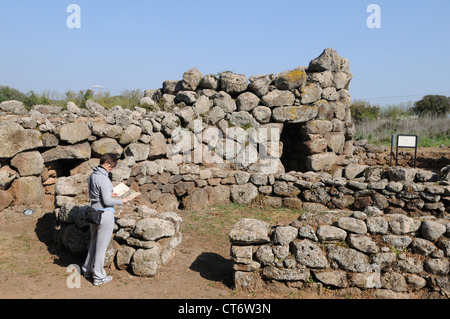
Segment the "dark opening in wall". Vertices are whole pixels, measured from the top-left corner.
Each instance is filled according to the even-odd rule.
[[[281,140],[283,146],[283,150],[281,160],[286,172],[292,171],[305,172],[307,171],[305,163],[306,163],[306,158],[309,154],[307,149],[305,145],[305,139],[302,133],[302,129],[306,123],[285,123],[280,137],[280,142]]]
[[[63,160],[59,160],[47,163],[46,164],[46,165],[49,170],[53,170],[56,172],[56,176],[59,177],[66,177],[71,175],[71,170],[72,170],[83,162],[85,161],[83,160],[69,159],[65,159]]]

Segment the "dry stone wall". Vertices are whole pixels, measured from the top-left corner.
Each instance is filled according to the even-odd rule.
[[[136,260],[158,260],[157,264],[162,265],[173,256],[173,249],[182,238],[178,232],[180,220],[174,215],[178,208],[197,209],[213,204],[226,204],[232,202],[244,205],[254,204],[319,212],[334,209],[363,211],[367,206],[375,206],[385,214],[401,214],[412,217],[427,215],[431,218],[446,219],[449,211],[449,167],[443,167],[440,173],[409,169],[365,166],[354,155],[354,127],[351,122],[349,84],[352,78],[348,60],[339,56],[335,50],[327,49],[307,66],[273,74],[250,76],[226,72],[219,75],[204,75],[194,68],[184,73],[181,80],[163,81],[162,88],[146,91],[139,105],[130,110],[115,106],[108,110],[92,100],[86,101],[86,109],[69,102],[65,108],[48,105],[35,105],[28,111],[21,102],[9,101],[0,103],[0,211],[22,207],[44,206],[53,208],[57,222],[56,240],[76,254],[84,249],[88,234],[86,227],[76,217],[88,202],[86,181],[102,154],[114,153],[121,159],[112,174],[113,185],[122,182],[142,193],[133,206],[117,207],[117,222],[111,256],[127,256],[128,262],[119,262],[120,267],[132,267],[133,257],[140,249],[154,250],[150,253],[139,252]],[[167,225],[168,219],[176,229],[150,241],[136,234],[137,225]],[[68,238],[80,238],[77,243]]]
[[[450,256],[450,221],[441,219],[411,218],[401,214],[384,214],[377,207],[369,206],[364,211],[346,212],[328,212],[321,214],[305,213],[289,225],[281,226],[272,226],[265,222],[253,219],[241,219],[229,233],[231,244],[231,256],[234,262],[234,279],[236,288],[251,290],[264,288],[274,282],[282,282],[290,287],[299,288],[313,284],[351,292],[351,289],[361,289],[375,297],[406,298],[410,292],[423,297],[432,296],[435,292],[442,298],[450,298],[449,264]]]
[[[227,72],[217,75],[203,75],[194,67],[183,74],[182,80],[163,82],[162,88],[146,91],[140,105],[131,110],[116,106],[108,110],[90,99],[86,103],[87,110],[69,102],[65,108],[49,105],[35,105],[28,111],[20,101],[5,101],[0,104],[0,136],[2,147],[0,151],[0,209],[13,205],[41,205],[54,199],[57,178],[89,173],[91,168],[98,163],[99,156],[108,152],[118,155],[121,161],[113,176],[115,182],[125,181],[138,187],[155,182],[155,174],[162,175],[158,190],[178,197],[193,187],[187,175],[175,190],[165,184],[176,184],[181,165],[192,164],[194,172],[201,177],[196,187],[213,186],[230,183],[219,179],[224,177],[234,179],[222,172],[214,177],[215,170],[231,170],[265,174],[278,174],[287,171],[332,171],[335,175],[342,171],[352,153],[352,139],[354,132],[349,109],[351,99],[347,89],[352,78],[348,60],[339,56],[335,50],[327,49],[306,67],[300,67],[277,74],[259,75],[248,78],[244,75]],[[174,196],[163,196],[161,203],[173,202]],[[58,208],[63,197],[55,198]],[[176,175],[169,182],[167,174]],[[158,192],[153,192],[151,198],[157,196]]]

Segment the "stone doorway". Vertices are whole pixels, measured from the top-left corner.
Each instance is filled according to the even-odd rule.
[[[309,154],[308,149],[305,145],[306,140],[303,134],[305,123],[284,123],[282,132],[280,137],[283,147],[281,161],[285,169],[285,172],[293,171],[302,172],[307,172],[306,163],[306,158]]]

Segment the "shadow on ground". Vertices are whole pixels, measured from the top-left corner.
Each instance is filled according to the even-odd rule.
[[[62,267],[66,267],[72,264],[76,264],[81,265],[84,261],[84,256],[76,256],[66,249],[56,244],[54,237],[56,232],[54,232],[56,223],[55,217],[53,213],[50,212],[45,214],[37,220],[35,231],[38,239],[47,246],[48,252],[54,256],[54,264],[58,265]]]
[[[220,255],[215,253],[207,252],[203,252],[197,257],[195,261],[191,264],[190,269],[197,272],[204,278],[211,281],[220,282],[227,286],[229,288],[233,288],[233,264],[232,260],[226,259]]]

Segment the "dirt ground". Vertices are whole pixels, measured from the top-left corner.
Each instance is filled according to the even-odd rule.
[[[227,233],[237,219],[228,219],[225,227],[211,225],[221,216],[210,217],[214,215],[214,207],[202,211],[190,212],[179,210],[179,214],[183,219],[182,229],[183,241],[176,249],[176,256],[169,264],[161,268],[157,276],[149,278],[138,277],[125,270],[118,270],[113,266],[106,272],[114,277],[113,282],[97,287],[92,285],[92,281],[80,276],[78,283],[75,278],[75,265],[81,266],[84,261],[84,256],[74,256],[64,249],[55,247],[52,231],[54,220],[53,213],[47,209],[37,209],[31,217],[22,214],[22,206],[0,213],[0,299],[270,299],[308,299],[337,298],[332,293],[321,292],[308,288],[301,290],[287,287],[283,284],[273,285],[267,289],[246,292],[234,290],[232,263],[229,254],[230,245],[227,241]],[[295,214],[288,212],[283,222],[294,219]],[[338,298],[345,298],[344,294]],[[206,227],[200,226],[205,223]]]
[[[416,167],[420,169],[431,170],[437,172],[443,167],[450,164],[450,146],[444,146],[440,147],[419,147],[417,150]],[[381,153],[377,153],[375,157],[369,158],[364,161],[368,165],[374,165],[389,166],[390,162],[392,166],[395,166],[395,156],[396,150],[394,147],[392,158],[390,155],[391,151],[389,146],[386,151]],[[410,148],[399,148],[398,159],[398,167],[414,167],[414,149]]]
[[[74,268],[69,265],[82,265],[85,256],[76,257],[56,247],[53,241],[53,229],[54,216],[49,208],[37,209],[31,217],[22,214],[23,207],[18,207],[0,212],[0,299],[173,299],[263,299],[267,298],[284,299],[327,299],[368,298],[359,292],[349,291],[339,294],[326,289],[320,290],[313,286],[302,289],[289,288],[284,285],[273,285],[261,291],[240,292],[233,288],[233,271],[229,253],[230,245],[225,240],[231,225],[221,227],[219,232],[200,235],[198,228],[187,226],[192,225],[191,221],[211,217],[211,211],[206,210],[195,215],[182,211],[178,212],[183,219],[182,233],[183,241],[176,249],[176,256],[170,263],[161,269],[157,276],[150,278],[136,277],[127,271],[111,269],[107,272],[115,278],[111,283],[97,287],[82,276],[77,285]],[[450,148],[446,148],[444,153],[440,152],[433,157],[450,156]],[[71,284],[79,287],[70,288]],[[436,154],[430,150],[431,154]]]
[[[183,241],[176,249],[176,256],[169,264],[162,268],[157,276],[150,278],[136,277],[127,271],[111,268],[107,272],[115,278],[111,283],[97,287],[92,285],[91,281],[81,277],[79,283],[79,287],[69,288],[76,285],[74,268],[69,265],[82,265],[85,256],[75,257],[65,250],[56,248],[52,237],[53,213],[39,208],[32,216],[24,216],[20,207],[0,214],[0,299],[27,299],[31,298],[48,299],[89,299],[93,298],[104,299],[218,299],[255,298],[252,294],[238,292],[232,288],[232,263],[229,256],[229,245],[215,245],[212,234],[207,241],[204,236],[198,241],[195,229],[182,229]],[[189,218],[180,211],[179,213],[184,219]]]
[[[356,288],[340,291],[317,287],[312,284],[301,289],[288,287],[281,283],[275,283],[257,291],[239,291],[234,289],[232,263],[229,254],[230,245],[227,241],[227,234],[235,219],[230,219],[226,215],[227,223],[225,227],[215,226],[211,224],[223,215],[223,211],[216,212],[219,216],[211,217],[215,212],[214,208],[194,212],[178,211],[185,225],[182,229],[183,241],[176,249],[176,256],[169,264],[163,267],[155,277],[149,278],[137,277],[125,270],[108,269],[107,273],[115,278],[112,282],[98,287],[92,285],[91,281],[80,276],[77,283],[73,265],[81,266],[85,256],[74,256],[63,249],[57,249],[53,241],[52,229],[54,220],[53,213],[38,208],[32,216],[22,215],[22,207],[0,213],[0,299],[156,299],[239,300],[266,299],[373,299],[373,295],[366,295]],[[284,218],[283,223],[293,220],[296,212],[290,211],[283,213],[267,211],[267,214],[275,213]],[[250,209],[243,212],[244,216],[249,213]],[[200,224],[209,225],[203,228]]]
[[[183,242],[177,247],[176,256],[155,278],[143,278],[132,276],[129,272],[111,269],[107,272],[115,278],[112,282],[98,287],[93,286],[91,282],[81,277],[79,288],[69,288],[67,282],[76,283],[73,276],[74,270],[68,266],[72,264],[80,265],[84,262],[84,257],[75,257],[62,250],[56,249],[53,243],[51,231],[53,217],[49,212],[38,211],[31,216],[25,216],[19,211],[6,216],[2,216],[0,220],[0,298],[40,298],[75,299],[82,298],[121,299],[148,298],[152,299],[189,298],[236,298],[234,291],[229,288],[231,276],[231,265],[226,247],[221,251],[211,251],[206,243],[198,243],[190,234],[184,234]]]

